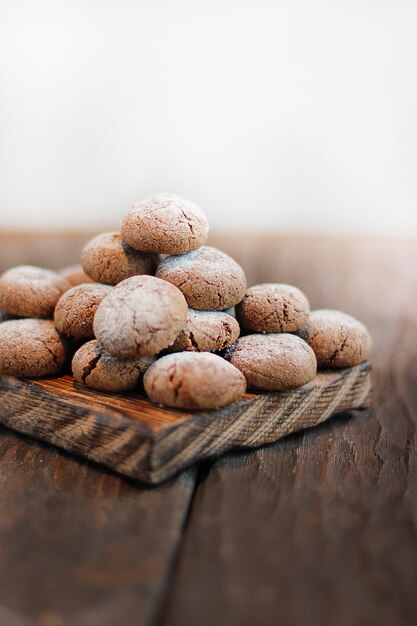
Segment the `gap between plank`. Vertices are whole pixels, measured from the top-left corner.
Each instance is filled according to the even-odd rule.
[[[183,521],[181,528],[180,537],[174,550],[162,588],[159,597],[158,607],[156,608],[153,619],[151,619],[149,626],[163,626],[166,620],[167,603],[172,590],[172,583],[176,575],[177,568],[180,561],[187,530],[194,510],[197,493],[200,486],[204,481],[209,473],[213,465],[215,459],[211,459],[203,462],[198,463],[195,472],[195,480],[194,485]]]

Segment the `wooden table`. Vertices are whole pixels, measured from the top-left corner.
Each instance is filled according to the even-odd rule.
[[[79,459],[4,429],[0,431],[0,626],[271,626],[409,626],[417,622],[417,242],[343,237],[237,236],[213,236],[210,242],[228,251],[245,267],[250,283],[265,281],[294,282],[309,295],[313,307],[341,308],[365,320],[373,334],[374,404],[372,412],[353,411],[312,430],[247,453],[233,453],[191,469],[157,488],[147,488]],[[58,267],[75,261],[87,233],[41,235],[0,233],[0,268],[27,262]]]

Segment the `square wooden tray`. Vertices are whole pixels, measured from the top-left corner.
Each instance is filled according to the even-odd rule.
[[[109,467],[125,475],[152,484],[156,484],[170,477],[183,468],[202,459],[220,454],[228,449],[258,446],[275,441],[288,434],[319,424],[335,414],[354,408],[364,408],[370,405],[371,378],[369,361],[352,368],[320,372],[313,382],[293,391],[280,393],[246,394],[242,400],[222,409],[204,412],[172,410],[152,404],[142,395],[134,393],[121,395],[99,393],[81,386],[70,376],[49,379],[25,380],[9,377],[0,377],[0,422],[8,427]]]

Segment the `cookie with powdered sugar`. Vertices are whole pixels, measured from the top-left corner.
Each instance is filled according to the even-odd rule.
[[[157,194],[133,205],[122,221],[121,232],[124,241],[134,248],[141,251],[165,254],[178,254],[188,252],[196,249],[205,243],[207,239],[209,227],[207,218],[200,208],[194,203],[184,198],[171,194]]]
[[[190,307],[199,310],[224,310],[232,307],[243,299],[246,289],[246,278],[243,270],[237,262],[228,255],[214,247],[204,246],[188,254],[168,256],[161,262],[156,272],[157,276],[177,286],[183,293]]]

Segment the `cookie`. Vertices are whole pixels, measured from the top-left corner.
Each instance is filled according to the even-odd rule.
[[[97,282],[114,285],[130,277],[140,275],[154,275],[159,259],[157,255],[143,253],[133,249],[123,241],[120,234],[116,232],[109,232],[97,236],[87,243],[82,252],[81,257],[81,261],[83,269],[88,276]]]
[[[225,358],[244,374],[249,388],[273,391],[283,391],[299,387],[308,383],[315,377],[317,367],[316,358],[313,351],[306,342],[294,335],[282,333],[280,334],[257,334],[249,335],[239,338],[236,343],[226,351]]]
[[[189,309],[186,323],[182,331],[169,349],[170,352],[191,351],[212,351],[221,350],[226,348],[235,342],[239,335],[240,331],[239,325],[235,318],[228,314],[220,311],[198,311],[193,309]]]
[[[52,318],[55,306],[62,294],[71,287],[66,279],[53,271],[33,266],[17,266],[6,271],[0,278],[0,309],[9,314],[23,317]]]
[[[89,339],[94,337],[93,324],[95,314],[100,303],[111,292],[112,287],[107,285],[96,283],[90,283],[88,284],[83,284],[73,287],[63,294],[57,304],[55,309],[54,316],[55,325],[59,332],[72,337],[76,341],[83,339]]]
[[[173,343],[185,325],[188,311],[186,302],[181,292],[174,286],[167,282],[151,276],[138,276],[127,279],[116,286],[108,296],[102,301],[97,310],[93,326],[95,335],[101,346],[110,353],[120,358],[131,359],[144,355],[152,356]]]
[[[209,228],[207,218],[198,206],[189,200],[170,194],[156,194],[132,206],[122,222],[121,229],[122,237],[125,242],[134,248],[141,251],[165,254],[180,254],[195,250],[206,242]]]
[[[80,284],[91,283],[95,282],[85,273],[81,265],[82,264],[72,264],[74,265],[67,266],[61,269],[58,273],[62,276],[68,281],[71,286],[76,286]]]
[[[95,339],[84,344],[75,354],[72,361],[72,371],[76,380],[81,383],[92,389],[105,392],[121,392],[131,390],[138,386],[143,374],[156,359],[145,355],[134,360],[122,360],[110,354],[101,348]]]
[[[349,315],[339,311],[322,309],[311,312],[307,328],[307,341],[316,354],[318,365],[322,367],[340,368],[356,366],[368,357],[371,347],[371,340],[368,330],[360,321]]]
[[[224,406],[236,401],[245,393],[246,385],[244,376],[233,366],[219,356],[206,352],[183,352],[165,356],[155,362],[146,372],[144,378],[144,387],[149,397],[153,402],[176,408],[191,409],[210,409]]]
[[[253,286],[247,290],[243,299],[236,307],[236,316],[242,328],[251,331],[267,333],[283,333],[292,332],[302,328],[307,323],[309,314],[309,303],[306,297],[298,288],[284,284],[266,283]]]
[[[246,289],[246,279],[242,268],[230,256],[212,247],[204,246],[199,249],[188,254],[168,256],[160,264],[156,272],[157,276],[177,286],[183,293],[190,307],[199,310],[223,310],[233,306],[243,299]]]
[[[35,319],[8,320],[0,324],[0,374],[22,377],[35,378],[58,374],[65,366],[70,353],[70,343],[58,333],[52,320]]]

